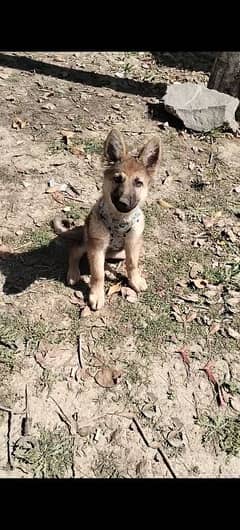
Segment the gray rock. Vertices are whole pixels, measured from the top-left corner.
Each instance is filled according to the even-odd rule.
[[[235,120],[235,113],[240,101],[236,98],[214,90],[206,88],[203,84],[185,83],[182,84],[175,84],[168,86],[165,96],[163,98],[165,109],[170,113],[178,118],[184,123],[185,127],[194,131],[202,132],[207,132],[227,124],[234,132],[240,127]]]

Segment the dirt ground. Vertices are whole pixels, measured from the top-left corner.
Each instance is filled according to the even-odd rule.
[[[214,131],[203,135],[190,133],[163,112],[159,102],[167,83],[190,81],[207,83],[213,59],[212,53],[77,53],[0,53],[0,190],[1,196],[0,225],[0,477],[93,477],[101,478],[240,477],[240,369],[239,350],[240,264],[239,247],[240,139],[228,132]],[[101,155],[104,138],[113,126],[120,129],[133,149],[138,147],[153,134],[160,134],[163,156],[159,175],[153,184],[144,210],[146,219],[145,250],[140,264],[149,287],[133,304],[117,292],[106,298],[106,305],[101,312],[87,314],[82,296],[87,293],[89,276],[84,262],[82,283],[75,289],[66,286],[67,248],[52,232],[51,221],[57,213],[63,213],[80,224],[101,191]],[[106,294],[113,285],[124,281],[124,264],[112,265],[106,272]]]

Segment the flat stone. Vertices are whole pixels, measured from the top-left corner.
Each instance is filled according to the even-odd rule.
[[[231,128],[234,132],[238,130],[239,125],[235,119],[235,113],[239,104],[239,100],[229,95],[207,88],[202,84],[186,83],[169,85],[163,100],[166,111],[180,119],[186,128],[199,132],[207,132],[225,125]]]

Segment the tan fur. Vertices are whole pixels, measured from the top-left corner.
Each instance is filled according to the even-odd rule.
[[[105,141],[104,150],[105,164],[102,198],[95,204],[87,218],[84,227],[67,229],[58,218],[53,221],[55,232],[70,240],[69,265],[67,278],[68,284],[73,285],[80,280],[79,261],[85,252],[87,254],[90,267],[91,276],[89,302],[92,309],[97,310],[104,306],[104,266],[105,258],[116,257],[123,257],[124,251],[126,255],[126,265],[129,283],[133,289],[138,292],[147,289],[146,281],[141,277],[138,267],[139,259],[142,246],[142,236],[144,228],[144,217],[141,210],[139,214],[138,222],[134,224],[124,239],[123,248],[116,252],[110,247],[110,231],[99,214],[99,204],[101,199],[107,207],[109,213],[116,220],[120,222],[127,222],[130,217],[144,202],[147,196],[149,183],[158,170],[160,158],[160,142],[158,138],[152,138],[142,149],[138,157],[136,158],[128,154],[123,137],[117,130],[112,130]]]

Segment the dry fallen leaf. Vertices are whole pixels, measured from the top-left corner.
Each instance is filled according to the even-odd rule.
[[[158,199],[158,201],[157,201],[160,206],[164,208],[169,209],[174,208],[174,206],[170,203],[162,199]]]
[[[204,269],[202,265],[198,263],[193,263],[190,270],[189,275],[191,279],[195,279],[200,274],[202,274]]]
[[[203,370],[206,374],[209,380],[213,385],[216,395],[217,401],[220,406],[224,406],[225,404],[225,398],[222,389],[221,384],[220,386],[214,375],[212,371],[212,366],[210,362],[210,361],[204,366]]]
[[[147,403],[149,404],[144,405],[141,411],[144,416],[149,419],[152,419],[156,414],[157,410],[156,405],[151,404]]]
[[[175,211],[175,213],[177,216],[181,221],[185,221],[186,217],[185,212],[178,208]]]
[[[201,278],[195,278],[197,279],[192,279],[192,282],[196,288],[201,289],[202,289],[208,286],[208,282],[205,280]]]
[[[217,333],[220,329],[221,325],[219,322],[215,322],[211,324],[209,334],[213,335],[213,334]]]
[[[230,337],[235,339],[238,340],[240,339],[240,333],[232,328],[232,327],[229,326],[225,328],[227,332]]]
[[[80,368],[80,366],[76,371],[74,375],[74,378],[76,382],[79,382],[80,380],[84,380],[88,378],[90,375],[88,370],[84,368]]]
[[[87,306],[86,306],[82,309],[81,314],[81,318],[85,318],[91,316],[91,309]]]
[[[199,298],[197,294],[196,293],[193,293],[185,295],[181,295],[179,294],[178,296],[185,301],[190,302],[197,303],[199,300]]]
[[[194,169],[196,165],[193,161],[190,161],[188,164],[188,169],[192,170],[190,171],[194,170]]]
[[[183,361],[186,366],[187,371],[188,375],[190,371],[190,364],[189,353],[186,347],[183,347],[179,350],[177,350],[177,353],[180,353],[181,356]]]
[[[170,446],[171,446],[177,449],[180,449],[186,446],[185,445],[183,438],[183,433],[177,429],[170,431],[167,436],[167,440]]]
[[[231,398],[230,401],[231,406],[233,409],[234,410],[239,413],[240,411],[240,398],[239,396],[235,396]]]
[[[196,312],[192,312],[188,313],[188,314],[185,321],[189,323],[190,322],[191,322],[197,318],[198,313]]]
[[[205,228],[210,228],[218,221],[222,214],[222,212],[221,211],[217,211],[215,215],[211,217],[207,216],[206,216],[202,218],[202,222]]]
[[[203,238],[199,238],[201,237],[197,238],[196,238],[193,243],[193,247],[195,248],[204,246],[206,244],[206,240]]]
[[[43,110],[53,110],[55,109],[55,105],[51,103],[48,103],[44,105],[41,107]]]
[[[177,322],[182,323],[183,323],[183,319],[177,312],[173,311],[171,312],[171,316],[173,316]]]
[[[229,229],[224,229],[222,233],[225,236],[231,241],[229,242],[235,243],[237,241],[237,237],[236,236],[232,230],[233,229],[227,228]]]
[[[56,191],[52,193],[52,196],[54,200],[58,203],[63,205],[65,201],[64,202],[64,198],[61,192],[57,191]]]
[[[12,123],[12,128],[17,129],[22,129],[27,126],[27,121],[23,121],[22,119],[18,118]]]
[[[122,374],[123,373],[119,370],[107,368],[102,368],[104,369],[99,370],[96,375],[95,377],[95,381],[101,386],[105,388],[110,388],[114,386],[120,382]]]
[[[121,291],[122,297],[128,301],[130,303],[136,303],[138,299],[138,296],[136,292],[132,289],[128,287],[121,287]]]
[[[107,296],[111,297],[113,294],[121,292],[121,282],[120,282],[116,284],[111,285],[108,291]]]
[[[74,156],[78,156],[80,157],[85,156],[85,152],[84,151],[81,147],[73,146],[69,148],[69,150],[71,154],[76,155]]]
[[[227,300],[227,304],[231,306],[234,306],[240,303],[240,295],[239,297],[235,296],[237,297],[232,297]]]
[[[63,139],[66,145],[70,145],[71,143],[71,138],[75,137],[74,136],[74,133],[72,131],[64,130],[62,131],[61,132],[61,133],[63,137]]]
[[[75,296],[71,298],[70,299],[70,303],[74,305],[78,305],[81,308],[85,308],[85,306],[87,307],[84,301],[84,300],[79,298]],[[91,311],[90,312],[91,314]]]

